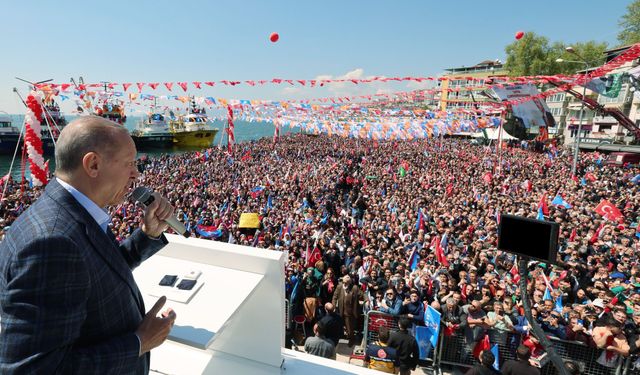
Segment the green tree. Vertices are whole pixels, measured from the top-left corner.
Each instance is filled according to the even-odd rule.
[[[605,58],[604,52],[608,47],[607,42],[586,41],[588,42],[578,42],[571,45],[575,53],[570,53],[566,51],[567,45],[559,41],[553,45],[549,58],[551,63],[555,64],[554,74],[575,74],[576,72],[585,68],[585,64],[579,61],[583,61],[587,63],[589,67],[597,67],[605,63]],[[555,60],[561,58],[566,61],[558,64]]]
[[[505,64],[505,68],[511,76],[523,76],[551,74],[549,70],[548,62],[548,58],[550,50],[548,39],[543,36],[539,36],[532,32],[526,32],[522,38],[513,42],[505,47],[505,51],[507,56]]]
[[[556,59],[561,58],[567,61],[586,61],[590,67],[600,66],[604,61],[604,52],[607,48],[607,43],[602,43],[591,41],[575,43],[571,45],[576,53],[576,55],[565,51],[568,45],[563,42],[555,42],[551,45],[546,37],[537,35],[532,32],[527,32],[523,38],[515,41],[505,47],[506,57],[505,67],[511,76],[551,75],[560,74],[572,74],[585,68],[585,64],[578,62],[567,62],[557,63]]]
[[[640,0],[636,0],[627,6],[627,13],[620,18],[619,25],[622,29],[617,36],[618,40],[623,46],[640,42]]]

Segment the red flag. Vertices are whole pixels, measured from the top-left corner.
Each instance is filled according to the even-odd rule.
[[[585,179],[590,181],[592,182],[597,180],[597,177],[593,174],[590,172],[589,172],[585,174]]]
[[[443,249],[441,246],[441,242],[438,238],[435,245],[436,247],[435,249],[437,261],[442,265],[448,268],[449,264]]]
[[[177,83],[183,90],[184,91],[186,92],[187,91],[187,87],[188,83],[186,82],[177,82]]]
[[[541,197],[539,202],[538,209],[540,209],[541,208],[544,215],[547,216],[549,215],[549,211],[547,203],[546,191]]]
[[[154,91],[159,85],[159,83],[150,83],[148,84]]]
[[[477,360],[479,357],[481,352],[486,350],[490,350],[491,346],[490,341],[488,335],[485,334],[482,340],[478,342],[475,346],[473,350],[473,355]]]
[[[307,253],[308,257],[307,258],[307,263],[306,267],[314,267],[314,266],[318,261],[322,260],[322,256],[319,249],[317,247],[313,247],[315,248],[310,252],[312,253]]]
[[[450,197],[453,195],[453,187],[454,189],[453,183],[449,183],[447,187],[446,188],[446,194],[449,198]]]
[[[145,85],[145,83],[138,82],[137,84],[136,82],[136,84],[138,88],[138,89],[140,93],[142,89]]]
[[[172,82],[165,82],[164,84],[166,88],[170,91],[171,91],[173,84]]]
[[[600,234],[604,227],[604,223],[602,223],[599,227],[594,233],[590,239],[589,242],[593,244],[594,243],[597,241],[600,236]]]
[[[131,85],[131,83],[122,83],[123,88],[125,92],[126,92]]]
[[[606,219],[613,221],[617,221],[623,217],[622,213],[620,211],[617,207],[607,200],[603,199],[600,203],[596,208],[595,211]]]
[[[577,233],[576,228],[573,228],[571,233],[570,236],[569,241],[572,242],[575,240]]]

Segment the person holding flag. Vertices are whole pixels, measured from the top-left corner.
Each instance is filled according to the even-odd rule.
[[[488,350],[484,350],[480,353],[479,360],[480,364],[477,364],[466,372],[465,375],[493,375],[500,374],[499,370],[494,368],[494,362],[496,362],[496,358],[492,351]]]

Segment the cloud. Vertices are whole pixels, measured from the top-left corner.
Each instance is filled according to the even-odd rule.
[[[322,87],[319,83],[314,87],[306,86],[287,87],[280,91],[282,95],[286,95],[295,96],[301,98],[340,97],[364,95],[371,95],[377,92],[383,92],[387,93],[402,90],[402,88],[398,89],[390,89],[391,86],[398,86],[398,83],[387,83],[376,81],[368,83],[355,83],[348,81],[346,82],[325,83]],[[340,75],[323,74],[315,76],[314,80],[318,81],[327,80],[371,79],[377,76],[366,76],[363,68],[356,68]],[[378,76],[377,77],[383,78],[386,76]]]

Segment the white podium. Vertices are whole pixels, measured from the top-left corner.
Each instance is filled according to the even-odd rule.
[[[177,312],[177,319],[167,341],[151,352],[151,372],[157,374],[231,374],[235,375],[252,374],[377,374],[374,371],[289,350],[283,348],[285,336],[284,269],[285,253],[199,239],[188,239],[174,235],[166,235],[170,242],[164,249],[146,261],[133,272],[148,310],[165,290],[168,300],[164,307],[172,307]],[[162,287],[158,285],[164,275],[186,276],[192,271],[201,272],[193,292],[178,290],[174,287]]]

